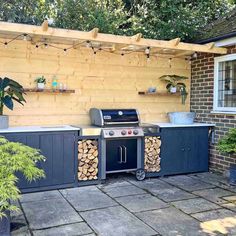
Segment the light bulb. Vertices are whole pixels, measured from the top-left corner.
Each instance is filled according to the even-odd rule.
[[[147,54],[147,62],[150,62],[151,61],[150,56],[150,54]]]
[[[63,49],[65,55],[67,53],[67,49],[65,49],[67,48]]]
[[[91,42],[89,41],[86,42],[86,47],[89,48],[91,47]]]
[[[26,41],[27,39],[27,34],[24,34],[23,36],[23,40]]]
[[[48,44],[44,43],[46,44],[44,44],[45,48],[48,48]]]
[[[197,58],[197,53],[195,52],[192,56],[193,58]]]
[[[150,47],[147,47],[145,50],[145,54],[150,54]]]
[[[8,43],[6,41],[4,44],[5,49],[6,48],[8,47]]]

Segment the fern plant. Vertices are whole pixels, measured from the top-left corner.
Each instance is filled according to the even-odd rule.
[[[218,143],[217,148],[221,153],[227,153],[231,154],[236,153],[236,128],[232,128],[234,129],[230,129],[228,133],[221,139],[220,139]]]
[[[20,195],[20,191],[16,185],[18,180],[16,173],[21,172],[29,182],[40,178],[44,177],[44,171],[36,167],[37,162],[45,160],[44,156],[40,154],[39,150],[29,147],[20,143],[10,142],[3,137],[0,136],[0,218],[4,217],[6,211],[15,211],[19,209],[16,206],[12,204],[10,200],[15,200],[19,199]]]

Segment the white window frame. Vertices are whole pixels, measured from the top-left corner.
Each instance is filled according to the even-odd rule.
[[[236,54],[230,54],[228,55],[217,57],[214,58],[214,93],[213,108],[214,112],[226,112],[224,113],[231,112],[236,112],[236,107],[219,107],[218,104],[218,83],[219,67],[219,63],[222,62],[236,60]]]

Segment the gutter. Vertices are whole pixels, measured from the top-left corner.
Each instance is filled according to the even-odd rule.
[[[195,43],[203,44],[211,42],[213,42],[221,40],[232,37],[236,36],[236,31],[234,32],[233,32],[223,35],[219,36],[206,39],[196,41]]]

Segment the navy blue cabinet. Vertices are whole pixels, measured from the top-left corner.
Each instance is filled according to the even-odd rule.
[[[188,173],[208,171],[208,133],[209,127],[185,127],[183,128],[162,128],[161,131],[162,148],[161,151],[161,175],[167,175]]]
[[[24,133],[18,133],[0,134],[6,137],[9,141],[18,142],[22,143],[34,148],[40,149],[42,154],[46,157],[46,161],[38,163],[38,167],[42,168],[45,172],[46,178],[40,179],[40,180],[29,183],[22,175],[18,174],[19,180],[18,185],[20,189],[24,192],[29,192],[42,190],[47,189],[57,189],[57,188],[74,186],[77,182],[75,175],[77,167],[77,132],[65,131],[61,132],[46,132]]]

